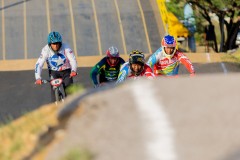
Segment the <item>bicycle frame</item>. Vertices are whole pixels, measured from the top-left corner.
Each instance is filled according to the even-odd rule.
[[[62,95],[64,95],[61,90],[60,88],[62,84],[63,81],[62,78],[55,78],[57,79],[47,80],[43,80],[43,83],[45,83],[49,82],[52,87],[54,91],[56,101],[55,102],[57,105],[58,103],[59,102],[63,102],[64,100],[64,96]]]

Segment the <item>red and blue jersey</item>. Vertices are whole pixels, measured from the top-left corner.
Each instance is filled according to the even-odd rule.
[[[186,56],[186,55],[181,52],[177,50],[176,51],[174,55],[170,58],[165,55],[162,50],[163,48],[161,47],[154,53],[150,56],[148,61],[147,63],[152,69],[153,67],[153,71],[156,76],[164,75],[169,76],[174,76],[178,75],[179,69],[179,64],[181,63],[186,67],[190,74],[194,74],[195,72],[194,68],[191,62]]]

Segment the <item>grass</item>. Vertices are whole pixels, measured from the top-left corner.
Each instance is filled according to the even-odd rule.
[[[38,136],[45,131],[48,126],[56,126],[58,122],[57,121],[56,116],[58,108],[55,104],[52,104],[41,107],[39,110],[32,112],[26,113],[25,116],[0,127],[0,137],[1,141],[0,148],[0,160],[20,160],[27,156],[32,150],[35,147],[38,140]],[[61,158],[61,160],[93,160],[93,155],[89,151],[85,150],[71,149],[68,153]],[[37,154],[33,159],[40,159]]]
[[[236,64],[240,67],[240,49],[238,49],[233,53],[227,53],[223,55],[225,56],[222,56],[222,61],[227,62],[235,63]]]
[[[30,112],[25,112],[19,119],[13,120],[13,118],[9,116],[4,124],[0,124],[0,137],[1,141],[0,148],[0,160],[20,160],[29,155],[38,142],[38,138],[42,133],[46,132],[49,127],[56,126],[58,125],[58,121],[56,116],[60,106],[56,106],[53,102],[53,104],[46,105],[41,107],[37,110]],[[74,160],[77,158],[80,160],[91,160],[92,155],[91,157],[90,153],[84,150],[79,151],[77,150],[71,150],[66,156],[64,160]],[[68,89],[68,94],[72,94],[79,91],[82,92],[84,91],[84,87],[81,85],[75,85]],[[40,159],[42,158],[37,158],[33,157],[36,159]],[[79,159],[79,156],[83,158]]]
[[[32,112],[30,113],[26,113],[26,115],[21,118],[18,119],[0,127],[0,137],[1,141],[0,148],[0,159],[3,160],[8,160],[12,159],[16,160],[21,159],[31,152],[31,151],[33,147],[36,143],[38,138],[37,139],[38,134],[44,131],[48,125],[53,125],[57,123],[57,121],[55,117],[57,108],[58,107],[53,104],[52,105],[44,106],[37,111]]]
[[[79,91],[84,91],[85,90],[83,85],[79,84],[74,84],[70,86],[66,89],[67,94],[73,94]]]
[[[84,149],[82,150],[74,148],[74,149],[69,150],[69,152],[60,159],[63,160],[93,160],[94,157],[93,154],[92,154],[88,151]]]

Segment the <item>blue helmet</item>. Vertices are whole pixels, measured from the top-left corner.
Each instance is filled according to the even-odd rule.
[[[52,31],[54,32],[49,33],[48,38],[48,43],[49,45],[53,43],[62,43],[62,38],[59,32],[58,32]]]
[[[162,40],[161,44],[163,48],[163,53],[164,53],[166,57],[170,58],[174,56],[172,55],[174,55],[176,51],[176,47],[177,43],[174,37],[170,35],[166,35]],[[166,47],[170,47],[174,48],[173,52],[170,54],[168,54],[166,53],[164,48]]]

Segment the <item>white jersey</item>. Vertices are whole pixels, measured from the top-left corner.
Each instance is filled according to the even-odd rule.
[[[35,68],[35,78],[37,79],[41,79],[41,74],[44,63],[47,62],[48,69],[54,71],[62,71],[67,69],[71,69],[71,70],[76,72],[77,68],[77,62],[74,54],[67,44],[63,43],[58,53],[54,53],[54,51],[47,45],[43,48],[41,54],[36,63]]]

